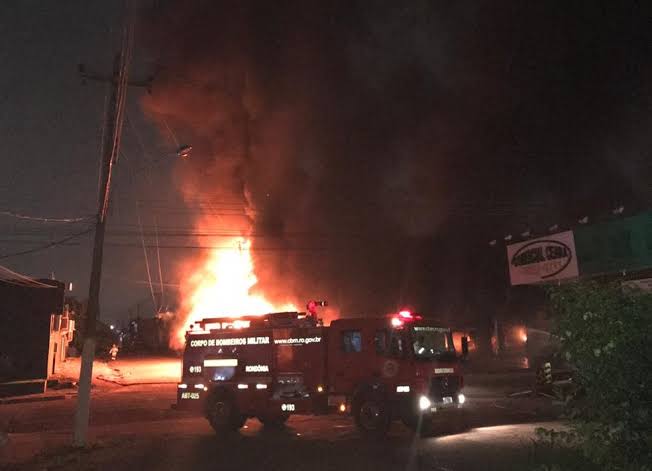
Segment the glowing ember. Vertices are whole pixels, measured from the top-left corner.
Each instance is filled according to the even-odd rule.
[[[251,242],[245,238],[239,237],[232,239],[221,247],[213,250],[203,265],[194,272],[188,281],[190,294],[186,299],[188,311],[186,320],[176,333],[176,346],[183,346],[185,339],[185,330],[193,323],[205,318],[247,315],[263,315],[271,312],[290,311],[297,311],[296,307],[291,304],[277,305],[271,303],[262,295],[250,293],[257,282],[250,250]]]

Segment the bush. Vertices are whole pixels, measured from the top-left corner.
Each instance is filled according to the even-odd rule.
[[[561,340],[561,355],[576,371],[574,378],[582,392],[569,402],[571,430],[568,441],[601,469],[623,470],[628,469],[648,469],[648,463],[652,463],[652,415],[650,409],[652,402],[652,294],[623,288],[620,283],[582,282],[563,285],[551,289],[550,296],[554,317],[556,334]]]

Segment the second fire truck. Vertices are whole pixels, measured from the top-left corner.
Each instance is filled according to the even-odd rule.
[[[312,302],[307,313],[287,312],[257,316],[205,319],[194,325],[186,334],[182,379],[178,385],[177,408],[201,411],[218,433],[236,431],[248,418],[256,417],[266,426],[280,426],[293,414],[352,414],[360,431],[381,436],[387,431],[392,420],[399,419],[412,428],[425,427],[432,415],[463,407],[465,400],[459,354],[455,350],[450,329],[408,311],[381,318],[346,318],[335,320],[327,328],[317,320]]]

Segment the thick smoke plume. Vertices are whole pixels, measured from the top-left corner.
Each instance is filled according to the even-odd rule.
[[[516,2],[416,2],[209,1],[159,2],[146,14],[147,37],[158,68],[151,96],[145,99],[145,109],[159,124],[164,135],[170,128],[193,145],[193,157],[180,170],[180,187],[188,201],[210,202],[202,225],[251,235],[261,289],[272,298],[326,298],[346,313],[377,314],[412,301],[426,308],[454,310],[468,302],[469,293],[493,288],[482,284],[483,273],[503,284],[501,260],[485,256],[479,248],[498,233],[525,225],[546,227],[602,194],[605,206],[610,198],[599,191],[611,170],[587,177],[581,171],[603,156],[596,151],[594,133],[608,134],[603,117],[616,114],[618,92],[605,77],[613,77],[635,57],[615,58],[606,54],[586,55],[587,49],[605,51],[630,28],[625,20],[604,17],[599,8],[570,9],[562,14],[558,7]],[[598,42],[597,33],[611,38]]]
[[[321,297],[347,310],[372,305],[385,308],[397,302],[402,283],[402,257],[406,251],[405,234],[432,234],[440,222],[446,185],[436,154],[446,154],[448,145],[441,141],[448,124],[441,122],[441,132],[431,135],[432,117],[420,122],[435,99],[425,78],[411,78],[402,68],[421,69],[421,58],[407,59],[395,51],[396,64],[381,63],[364,37],[370,32],[353,32],[349,23],[357,13],[341,6],[234,2],[204,2],[191,9],[172,7],[155,11],[153,41],[160,45],[159,68],[151,97],[146,98],[145,109],[166,128],[172,128],[193,143],[193,158],[181,170],[180,187],[188,201],[205,200],[215,205],[215,211],[208,210],[201,225],[251,235],[261,289],[273,299]],[[223,214],[238,203],[247,217]],[[387,106],[386,100],[394,100],[406,109]],[[367,68],[378,69],[371,78]]]

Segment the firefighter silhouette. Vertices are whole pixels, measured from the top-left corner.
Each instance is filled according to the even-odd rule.
[[[113,344],[110,350],[109,351],[111,358],[111,360],[116,360],[116,359],[119,349],[116,344]]]

